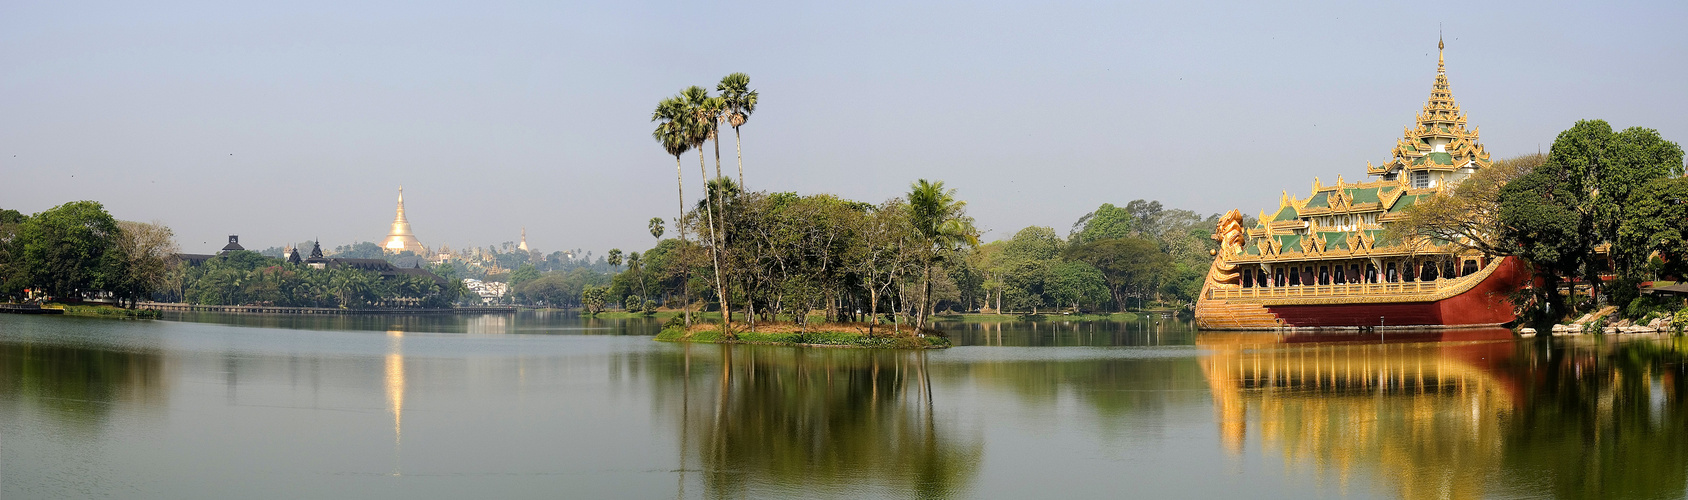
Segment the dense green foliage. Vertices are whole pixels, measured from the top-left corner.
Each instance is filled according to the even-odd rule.
[[[1505,185],[1499,192],[1499,247],[1532,263],[1539,273],[1527,313],[1534,324],[1544,327],[1580,307],[1578,303],[1566,304],[1559,287],[1563,279],[1576,278],[1595,286],[1594,293],[1599,294],[1603,273],[1615,276],[1608,299],[1624,311],[1637,296],[1636,286],[1644,280],[1666,274],[1682,275],[1683,235],[1688,229],[1688,211],[1683,205],[1688,188],[1683,179],[1683,151],[1679,145],[1662,139],[1655,130],[1633,127],[1616,133],[1604,120],[1580,121],[1557,137],[1544,163]],[[1650,256],[1661,255],[1669,265],[1649,266]]]
[[[1079,220],[1068,240],[1049,227],[1028,227],[1003,240],[972,247],[972,224],[951,193],[932,193],[938,183],[915,184],[912,195],[950,205],[947,223],[918,222],[921,213],[901,198],[874,205],[824,195],[742,192],[729,180],[717,179],[706,196],[723,200],[717,230],[723,243],[721,269],[740,318],[808,318],[811,313],[827,322],[895,319],[900,330],[905,322],[918,324],[923,308],[930,314],[942,311],[1008,311],[1026,314],[1065,311],[1115,311],[1156,302],[1176,306],[1193,301],[1210,261],[1211,227],[1217,216],[1202,217],[1188,211],[1162,209],[1159,203],[1137,200],[1128,205],[1136,214],[1108,204]],[[698,243],[668,239],[646,252],[609,280],[606,297],[639,297],[676,307],[674,300],[688,293],[714,301],[715,278],[707,241]],[[682,220],[691,231],[707,233],[703,202],[698,204]]]
[[[171,269],[167,282],[169,286],[158,294],[161,300],[213,305],[268,305],[272,306],[361,308],[382,307],[448,307],[469,294],[447,265],[433,270],[447,280],[444,286],[424,276],[387,276],[350,267],[333,267],[322,269],[290,264],[249,251],[233,251],[220,254],[197,265],[181,263]]]
[[[99,298],[107,298],[130,302],[147,297],[162,284],[166,259],[175,249],[169,229],[160,225],[117,221],[97,202],[77,200],[27,217],[13,210],[0,211],[0,298],[22,299],[26,290],[37,296],[70,301]]]

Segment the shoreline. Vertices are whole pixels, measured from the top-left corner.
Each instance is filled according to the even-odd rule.
[[[393,308],[353,309],[246,305],[210,305],[175,303],[142,302],[137,305],[137,309],[150,309],[167,312],[212,312],[238,314],[303,315],[349,315],[372,314],[479,314],[514,313],[518,309],[513,306],[489,306],[450,308],[413,308],[409,309]]]
[[[938,335],[902,336],[888,335],[869,337],[858,332],[833,329],[817,329],[804,332],[738,332],[738,340],[727,340],[720,338],[721,332],[718,325],[705,324],[693,326],[688,332],[684,327],[671,326],[660,331],[653,340],[663,342],[722,344],[768,345],[784,346],[865,349],[945,349],[953,346],[949,339]]]

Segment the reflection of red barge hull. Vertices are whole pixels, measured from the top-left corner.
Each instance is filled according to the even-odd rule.
[[[1492,326],[1512,322],[1515,318],[1509,295],[1520,287],[1527,275],[1523,267],[1512,257],[1493,262],[1478,273],[1463,277],[1432,282],[1293,287],[1275,289],[1249,288],[1225,288],[1208,284],[1196,306],[1196,320],[1200,328],[1211,330],[1242,330],[1288,328],[1416,327],[1449,328]]]

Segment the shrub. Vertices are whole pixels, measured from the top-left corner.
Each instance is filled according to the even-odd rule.
[[[1623,311],[1625,318],[1636,319],[1657,317],[1672,311],[1674,301],[1653,296],[1640,296],[1630,301]]]

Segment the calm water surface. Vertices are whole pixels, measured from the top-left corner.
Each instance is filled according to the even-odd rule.
[[[1580,338],[1547,344],[1512,340],[1504,331],[1329,337],[1195,332],[1179,322],[943,324],[959,346],[935,353],[670,344],[651,341],[659,323],[524,312],[518,315],[353,317],[178,315],[148,322],[0,315],[0,498],[517,498],[878,497],[1035,498],[1160,497],[1183,498],[1683,498],[1688,490],[1688,343],[1679,338]]]

